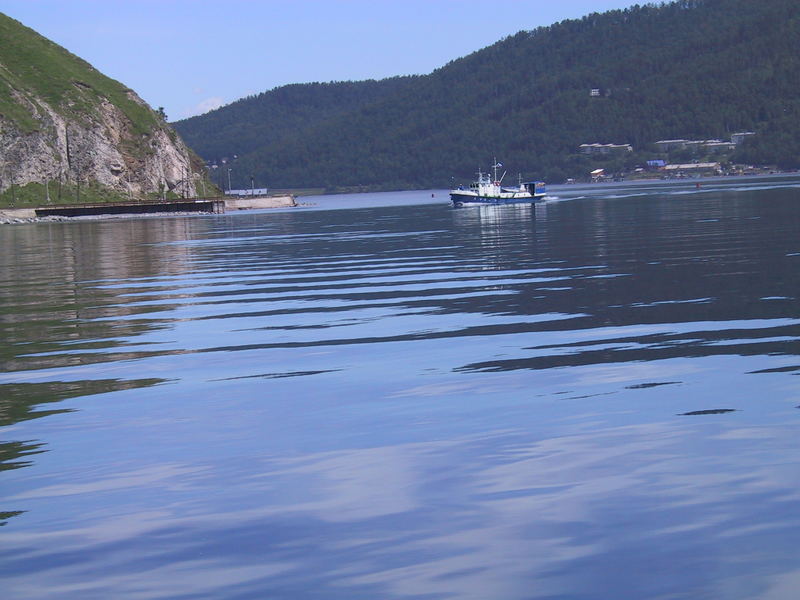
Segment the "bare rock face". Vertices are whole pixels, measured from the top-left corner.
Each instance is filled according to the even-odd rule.
[[[122,84],[102,74],[88,63],[18,22],[0,13],[0,194],[14,186],[60,182],[68,186],[91,186],[94,198],[151,197],[171,192],[179,196],[196,196],[196,186],[205,167],[188,149],[173,129],[134,92]]]
[[[15,95],[15,100],[35,116],[38,126],[35,131],[24,131],[13,122],[0,116],[0,193],[13,184],[22,186],[28,183],[58,180],[99,184],[126,196],[139,197],[149,194],[160,194],[171,190],[181,195],[196,196],[200,166],[193,163],[188,149],[176,133],[160,119],[153,119],[158,124],[145,133],[139,133],[122,110],[106,99],[92,106],[92,110],[84,112],[70,111],[74,118],[65,117],[63,108],[58,111],[41,98],[34,98],[22,93]],[[148,111],[153,112],[135,93],[129,91],[127,96]]]

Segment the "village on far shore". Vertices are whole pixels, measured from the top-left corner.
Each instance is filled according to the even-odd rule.
[[[717,176],[754,175],[775,173],[777,169],[773,166],[764,166],[735,164],[730,161],[730,156],[743,141],[757,134],[750,131],[733,133],[729,141],[714,139],[699,140],[679,139],[660,140],[653,143],[645,152],[659,158],[649,158],[630,170],[625,169],[602,167],[591,170],[583,180],[594,183],[632,179],[664,179]],[[578,148],[579,153],[594,158],[622,158],[634,152],[632,144],[596,143],[583,143]],[[576,179],[568,179],[565,183],[575,183]]]

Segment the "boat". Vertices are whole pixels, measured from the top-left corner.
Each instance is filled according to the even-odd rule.
[[[456,189],[450,190],[450,196],[454,206],[460,206],[472,204],[499,204],[532,203],[543,200],[546,194],[545,183],[540,181],[523,182],[521,179],[516,187],[503,187],[502,182],[506,172],[498,179],[497,172],[503,165],[495,160],[492,166],[492,174],[484,173],[479,169],[477,173],[477,180],[469,185],[469,188],[460,187]]]

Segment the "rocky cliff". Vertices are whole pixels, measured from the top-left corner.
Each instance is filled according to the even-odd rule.
[[[64,192],[83,185],[83,198],[95,200],[155,196],[166,194],[196,196],[203,166],[166,122],[130,89],[100,73],[87,63],[14,20],[0,13],[0,199],[25,198],[35,202],[34,196],[44,194],[52,199],[57,192],[74,200],[73,192]]]

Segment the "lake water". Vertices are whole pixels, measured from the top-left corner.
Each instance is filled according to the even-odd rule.
[[[800,587],[800,300],[800,177],[614,185],[562,186],[541,205],[452,209],[443,191],[309,198],[297,209],[208,216],[96,220],[0,227],[0,469],[0,585],[3,599],[444,599],[473,600],[573,599],[795,599]]]

